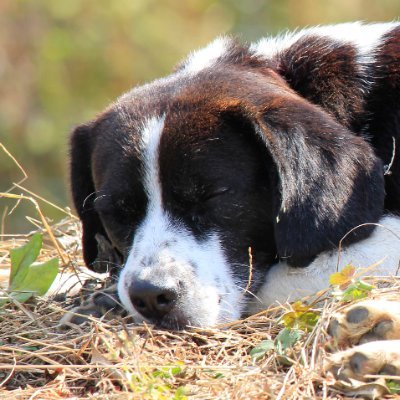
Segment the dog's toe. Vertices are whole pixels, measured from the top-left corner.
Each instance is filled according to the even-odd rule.
[[[104,290],[94,293],[81,305],[67,312],[61,319],[60,324],[63,327],[68,327],[72,325],[81,325],[88,321],[89,317],[101,318],[101,317],[105,316],[109,319],[119,316],[123,317],[126,315],[126,311],[119,302],[116,289],[116,285],[112,285],[112,286]]]
[[[328,327],[328,332],[335,340],[340,348],[341,347],[379,340],[389,340],[400,339],[400,303],[391,301],[366,300],[349,307],[338,313],[333,316]]]
[[[89,304],[85,303],[85,305],[80,306],[76,307],[71,310],[67,311],[61,319],[60,321],[60,325],[62,328],[66,328],[70,327],[74,325],[82,325],[89,320],[88,316],[89,317],[101,318],[102,316],[101,311],[96,308],[94,304]]]
[[[362,344],[346,350],[335,353],[328,358],[324,366],[325,371],[330,371],[334,375],[336,379],[348,380],[349,378],[364,381],[371,375],[383,375],[400,376],[400,340],[389,340],[385,341],[376,341]]]

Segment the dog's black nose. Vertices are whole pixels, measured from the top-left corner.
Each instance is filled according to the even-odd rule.
[[[146,280],[135,280],[130,286],[129,291],[129,295],[133,305],[141,315],[152,320],[159,320],[169,312],[172,310],[176,303],[178,296],[178,292],[176,288],[167,288],[155,285]]]

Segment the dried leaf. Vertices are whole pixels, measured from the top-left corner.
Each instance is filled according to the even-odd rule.
[[[351,282],[356,270],[354,266],[350,264],[348,264],[339,272],[334,273],[330,276],[329,280],[329,284],[337,286],[341,286],[346,285]]]

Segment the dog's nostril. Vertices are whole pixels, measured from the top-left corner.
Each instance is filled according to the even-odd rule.
[[[133,305],[140,314],[147,318],[155,320],[160,319],[165,315],[172,310],[178,297],[178,288],[167,288],[153,284],[147,281],[137,280],[130,285],[129,294]]]
[[[174,296],[170,294],[160,294],[162,295],[158,295],[156,299],[157,300],[157,304],[161,307],[165,307],[175,300]]]
[[[137,308],[144,309],[146,307],[146,303],[142,299],[134,297],[132,297],[132,301],[134,306]]]

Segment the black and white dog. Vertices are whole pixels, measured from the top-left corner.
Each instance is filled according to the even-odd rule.
[[[284,301],[314,292],[328,286],[328,276],[336,270],[339,242],[346,235],[340,255],[340,265],[350,262],[361,268],[382,260],[373,273],[396,274],[400,254],[400,159],[400,23],[374,24],[349,23],[335,26],[317,27],[262,40],[252,45],[244,45],[229,37],[223,37],[191,55],[169,76],[132,90],[120,97],[94,120],[77,128],[71,139],[71,178],[73,199],[83,226],[83,248],[85,263],[99,272],[105,265],[99,256],[98,238],[104,237],[121,260],[122,272],[115,268],[110,272],[118,277],[118,296],[124,307],[136,318],[149,320],[165,327],[208,326],[232,320],[275,301]]]

